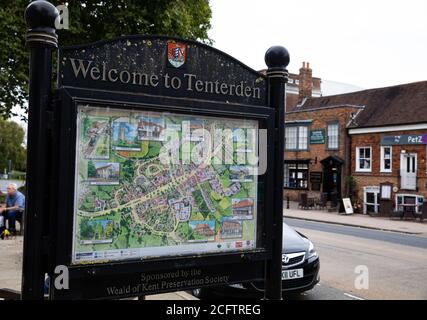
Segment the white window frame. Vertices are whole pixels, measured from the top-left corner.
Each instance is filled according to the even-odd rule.
[[[356,147],[356,172],[372,172],[372,157],[373,159],[372,151],[372,147],[370,146],[366,146],[364,147]],[[361,149],[370,149],[370,169],[360,168],[360,157],[359,150]]]
[[[308,127],[306,126],[299,126],[298,129],[298,137],[297,141],[298,147],[297,145],[298,150],[307,150],[308,148]]]
[[[339,148],[339,131],[340,127],[339,126],[339,122],[332,122],[334,123],[329,123],[327,126],[327,150],[338,150]],[[333,140],[329,138],[334,137],[330,135],[330,128],[332,129],[332,127],[336,127],[336,146],[330,146],[330,141]],[[334,130],[331,130],[332,131]]]
[[[375,186],[367,186],[363,188],[363,213],[366,214],[367,214],[367,206],[369,205],[374,206],[374,213],[378,214],[379,210],[380,188],[381,187]],[[367,193],[374,193],[375,202],[373,203],[368,203],[367,200]]]
[[[285,127],[285,150],[288,151],[308,151],[309,149],[309,126],[305,125],[291,125]],[[295,144],[291,144],[289,139],[290,135],[289,136],[290,130],[295,130],[295,135],[292,137],[295,138]],[[304,128],[305,132],[305,134],[302,138],[302,128]],[[300,139],[305,139],[303,144],[302,145],[302,140]],[[300,147],[305,145],[305,148]]]
[[[392,146],[381,146],[380,148],[381,154],[381,156],[380,161],[381,159],[380,166],[380,172],[387,173],[391,173],[392,171],[392,156],[393,158],[392,151]],[[389,148],[390,150],[390,169],[386,169],[385,166],[385,157],[384,159],[385,152],[385,148]]]
[[[288,126],[290,127],[285,127],[285,150],[297,150],[298,146],[298,126]],[[296,140],[294,141],[291,141],[290,136],[291,138],[290,132],[291,130],[295,130],[295,134],[291,136]],[[291,142],[292,142],[292,146],[291,147]]]
[[[407,197],[415,197],[416,199],[416,204],[419,204],[423,202],[418,200],[420,199],[424,200],[424,196],[415,194],[409,194],[399,193],[395,195],[395,206],[396,210],[398,210],[402,208],[398,208],[398,197],[402,197],[402,203],[404,203],[404,198]],[[415,209],[416,213],[419,213],[419,206],[416,206]]]

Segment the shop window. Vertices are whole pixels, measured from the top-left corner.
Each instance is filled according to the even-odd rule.
[[[361,172],[371,172],[372,162],[372,156],[371,147],[357,147],[356,150],[356,171]]]
[[[308,163],[300,163],[296,162],[294,163],[288,163],[284,164],[284,187],[292,189],[308,189]]]
[[[419,212],[420,208],[424,201],[424,197],[419,195],[407,194],[397,194],[396,197],[396,210],[399,211],[403,211],[405,205],[412,205],[417,204],[415,207],[415,212]]]

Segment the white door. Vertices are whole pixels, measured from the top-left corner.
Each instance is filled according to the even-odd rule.
[[[416,188],[416,184],[417,162],[417,154],[401,154],[400,164],[401,184],[401,188],[404,189],[411,190],[415,190]]]

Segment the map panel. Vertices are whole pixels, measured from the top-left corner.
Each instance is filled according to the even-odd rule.
[[[258,121],[242,119],[222,118],[108,108],[85,105],[78,105],[76,171],[72,264],[101,263],[112,260],[141,259],[169,255],[248,250],[256,248],[257,204],[257,190],[258,180],[256,167],[251,166],[250,157],[256,157],[258,150]]]

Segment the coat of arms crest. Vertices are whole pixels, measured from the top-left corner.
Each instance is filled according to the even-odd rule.
[[[182,66],[185,62],[186,58],[186,44],[181,43],[174,41],[168,41],[167,45],[168,59],[169,63],[176,68],[178,68]]]

